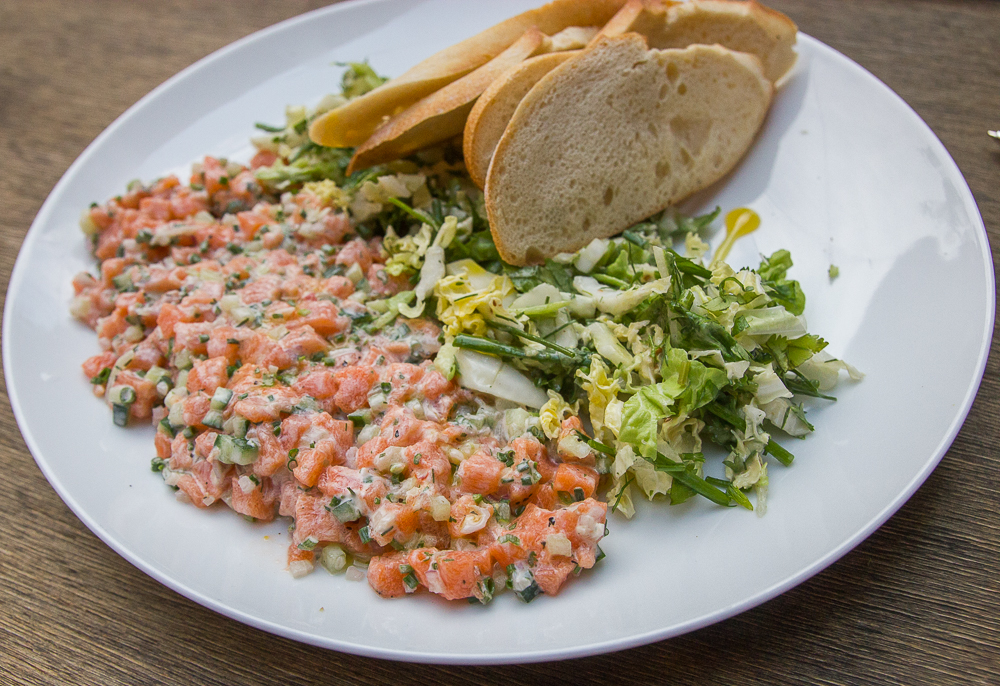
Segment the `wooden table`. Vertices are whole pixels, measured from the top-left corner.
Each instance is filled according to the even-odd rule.
[[[879,531],[827,570],[780,597],[732,619],[674,639],[620,653],[567,662],[490,668],[417,666],[360,658],[305,646],[239,624],[187,600],[138,571],[89,532],[48,485],[26,449],[3,393],[0,412],[0,588],[0,683],[138,684],[142,683],[263,684],[378,682],[563,682],[909,684],[1000,684],[1000,368],[996,342],[978,397],[950,452],[916,495]],[[0,276],[5,287],[23,236],[48,192],[83,148],[120,113],[160,82],[206,54],[262,27],[327,3],[317,0],[219,2],[100,0],[28,0],[0,3]],[[858,61],[907,100],[944,142],[968,180],[995,246],[1000,245],[1000,145],[986,137],[987,128],[1000,128],[1000,3],[983,0],[773,0],[772,5],[792,16],[800,28]]]

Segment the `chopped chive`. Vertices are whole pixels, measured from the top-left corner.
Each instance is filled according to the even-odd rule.
[[[408,215],[421,222],[429,225],[435,229],[440,229],[440,223],[436,222],[432,217],[421,211],[411,207],[403,202],[398,198],[393,197],[389,199],[389,202],[402,210]]]
[[[745,494],[732,483],[723,479],[712,477],[706,477],[705,480],[709,483],[718,487],[726,490],[727,494],[738,504],[748,510],[753,511],[753,506]]]
[[[629,485],[634,481],[634,476],[630,475],[629,477],[622,486],[617,495],[615,501],[612,506],[611,510],[613,512],[617,511],[617,509],[624,494]]]
[[[487,320],[486,323],[492,327],[523,339],[536,342],[569,357],[576,357],[581,356],[581,352],[572,350],[552,342],[544,338],[525,332],[518,328],[501,323],[494,320]]]
[[[696,493],[722,506],[730,507],[735,505],[729,495],[690,471],[681,463],[682,470],[674,470],[673,465],[678,465],[661,453],[657,452],[653,467],[658,471],[668,471],[677,481]],[[672,467],[668,470],[663,467]]]
[[[515,595],[521,600],[526,603],[530,603],[533,599],[543,593],[536,581],[532,580],[532,583],[526,588],[520,591],[515,591]]]
[[[111,368],[109,367],[105,367],[96,375],[90,379],[90,382],[95,385],[102,385],[107,383],[109,376],[110,378]]]
[[[577,431],[577,436],[589,446],[596,451],[609,456],[615,456],[616,454],[612,448],[585,435],[584,433]]]
[[[504,357],[554,362],[573,362],[577,359],[552,351],[529,351],[513,346],[500,343],[491,339],[463,334],[456,337],[453,342],[456,347],[471,350],[504,358]]]
[[[794,455],[781,446],[772,439],[769,440],[765,447],[765,452],[776,458],[782,465],[787,467],[791,465],[794,459]]]

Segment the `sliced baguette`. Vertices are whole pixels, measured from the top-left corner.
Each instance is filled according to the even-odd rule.
[[[478,97],[492,82],[506,71],[546,48],[547,36],[532,26],[516,41],[499,55],[479,68],[422,99],[399,114],[385,121],[355,152],[348,167],[348,173],[402,157],[422,148],[448,140],[462,133],[468,115]]]
[[[367,140],[385,117],[394,115],[431,93],[460,78],[497,56],[517,40],[529,28],[534,26],[549,36],[573,26],[602,26],[625,4],[626,0],[555,0],[545,5],[515,16],[433,55],[401,75],[364,95],[316,119],[309,128],[310,138],[318,144],[333,147],[354,147]]]
[[[651,49],[681,48],[694,44],[719,44],[732,50],[754,54],[762,61],[766,77],[775,83],[790,70],[797,58],[793,48],[796,41],[797,27],[787,16],[751,0],[694,0],[678,3],[671,0],[630,0],[602,29],[594,40],[634,32],[645,37]]]
[[[774,82],[781,78],[795,62],[796,55],[792,49],[796,39],[796,27],[787,17],[753,2],[738,2],[730,0],[678,2],[674,0],[630,0],[592,39],[592,44],[602,37],[620,36],[631,31],[644,36],[651,48],[678,48],[693,44],[719,44],[734,50],[755,54],[764,63],[768,78]],[[482,189],[493,152],[519,101],[532,87],[531,79],[539,79],[557,65],[554,58],[540,56],[529,60],[508,72],[484,93],[468,117],[463,143],[466,164],[473,181]]]
[[[463,151],[467,170],[474,183],[482,189],[485,185],[487,172],[495,149],[517,107],[523,98],[542,77],[574,55],[578,54],[578,50],[545,54],[533,57],[510,69],[492,83],[477,100],[468,116],[463,137]]]
[[[543,77],[520,103],[497,147],[488,172],[485,190],[487,212],[496,245],[503,259],[514,265],[533,263],[553,254],[580,249],[596,238],[609,237],[718,180],[734,167],[750,146],[770,105],[773,89],[757,57],[718,46],[693,45],[684,49],[649,50],[643,38],[635,34],[603,39]]]

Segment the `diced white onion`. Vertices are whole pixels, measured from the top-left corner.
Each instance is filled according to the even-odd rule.
[[[288,567],[289,572],[293,578],[301,578],[311,573],[314,568],[314,563],[306,560],[298,560],[290,563]]]
[[[444,495],[435,495],[430,500],[430,506],[429,508],[431,516],[436,522],[446,522],[450,517],[450,510],[451,506],[449,501]]]
[[[572,544],[566,535],[562,532],[548,535],[545,540],[545,546],[549,553],[554,556],[563,556],[568,557],[572,555]]]

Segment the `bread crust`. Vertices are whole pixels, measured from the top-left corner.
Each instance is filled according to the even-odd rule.
[[[512,45],[529,28],[534,26],[549,36],[571,26],[602,26],[625,4],[626,0],[554,0],[544,6],[522,13],[441,51],[421,62],[400,76],[337,109],[328,112],[314,121],[309,130],[310,138],[318,144],[333,147],[350,147],[359,145],[367,139],[386,116],[392,116],[426,96],[480,67]]]

